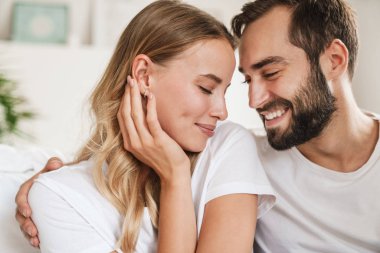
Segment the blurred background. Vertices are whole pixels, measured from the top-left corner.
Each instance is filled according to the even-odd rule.
[[[9,143],[16,146],[36,145],[40,147],[58,149],[70,157],[88,136],[90,126],[87,102],[88,96],[103,72],[119,36],[132,17],[145,6],[154,1],[142,0],[36,0],[32,1],[0,0],[0,75],[3,76],[0,83],[16,82],[16,87],[12,94],[15,98],[24,97],[27,101],[20,104],[21,112],[34,112],[34,118],[22,120],[20,115],[20,129],[32,137],[16,137],[8,134],[1,137],[1,127],[4,123],[5,110],[0,107],[0,143]],[[380,94],[380,78],[377,72],[379,71],[380,46],[380,0],[349,0],[358,15],[360,38],[359,62],[354,81],[353,87],[358,103],[363,109],[380,113],[380,103],[378,98]],[[261,122],[254,110],[248,108],[247,86],[242,84],[243,78],[236,70],[231,86],[227,93],[227,101],[229,112],[229,119],[250,128],[261,127]],[[245,0],[188,0],[187,2],[207,11],[223,22],[229,27],[232,16],[238,13]]]

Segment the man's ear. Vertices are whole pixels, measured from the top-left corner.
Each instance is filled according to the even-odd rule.
[[[322,70],[325,75],[327,80],[332,80],[336,79],[346,73],[348,74],[349,52],[346,46],[342,41],[338,39],[334,39],[321,56],[320,58],[320,62]]]
[[[153,66],[153,62],[151,60],[147,55],[143,54],[138,54],[133,61],[132,66],[132,78],[136,80],[139,86],[140,92],[142,94],[144,94],[147,89],[149,89],[149,77],[152,71]]]

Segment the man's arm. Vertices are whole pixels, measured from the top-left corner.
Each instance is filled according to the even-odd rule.
[[[42,173],[43,173],[58,169],[63,166],[62,160],[56,157],[52,157],[54,158],[50,158],[43,169],[31,178],[22,184],[16,196],[15,200],[17,207],[15,216],[20,226],[21,230],[32,246],[37,247],[39,246],[39,241],[37,228],[31,219],[32,210],[31,209],[28,202],[28,194],[32,186],[35,179]]]

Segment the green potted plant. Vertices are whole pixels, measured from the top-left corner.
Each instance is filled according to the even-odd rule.
[[[34,113],[30,111],[22,109],[22,107],[26,102],[25,98],[22,97],[15,94],[16,88],[16,83],[8,79],[2,74],[0,72],[0,143],[3,143],[12,136],[19,136],[23,137],[30,136],[23,132],[20,128],[20,121],[27,120],[31,119],[35,117]]]

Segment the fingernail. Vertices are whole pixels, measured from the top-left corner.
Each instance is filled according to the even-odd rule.
[[[132,80],[130,83],[131,88],[132,87],[136,86],[135,85],[135,84]]]
[[[29,241],[29,242],[33,247],[34,245],[34,240],[31,238]]]
[[[33,229],[29,228],[28,227],[27,232],[31,237],[32,235],[32,230]]]
[[[25,217],[27,217],[27,214],[26,210],[22,210],[22,215]]]

